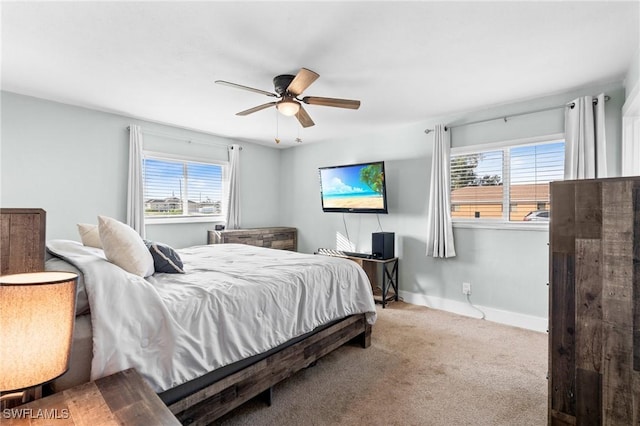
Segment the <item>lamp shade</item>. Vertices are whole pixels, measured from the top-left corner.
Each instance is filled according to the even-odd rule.
[[[276,103],[276,107],[280,113],[286,116],[293,116],[299,112],[300,108],[300,104],[296,101],[292,99],[288,98],[284,98],[284,99]]]
[[[63,374],[68,368],[71,343],[74,324],[77,274],[65,272],[38,272],[0,276],[0,392],[23,389],[45,383]]]

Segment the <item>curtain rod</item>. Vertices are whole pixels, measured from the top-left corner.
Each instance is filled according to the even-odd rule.
[[[212,141],[208,141],[203,139],[199,139],[184,137],[180,137],[167,133],[141,128],[143,134],[147,134],[156,136],[163,137],[190,144],[195,144],[200,145],[211,146],[213,145],[222,147],[231,148],[232,145],[219,142]],[[130,131],[130,126],[127,126],[127,130]],[[242,151],[242,146],[238,148]]]
[[[506,122],[510,118],[542,112],[568,107],[572,109],[575,107],[575,103],[573,102],[567,104],[525,112],[496,117],[469,122],[456,125],[445,126],[445,131],[457,127],[465,126],[475,124],[502,119]],[[427,135],[435,130],[429,128],[424,130]],[[611,100],[609,96],[605,94],[605,101]],[[593,104],[597,104],[598,102],[597,98],[593,100]]]

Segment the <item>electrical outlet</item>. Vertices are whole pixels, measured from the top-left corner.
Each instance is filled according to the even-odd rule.
[[[472,294],[471,293],[471,284],[466,282],[463,282],[462,285],[462,290],[463,294],[468,295]]]

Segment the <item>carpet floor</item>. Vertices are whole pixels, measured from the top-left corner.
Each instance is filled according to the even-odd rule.
[[[378,305],[378,319],[373,328],[371,346],[366,349],[349,344],[320,359],[315,366],[305,369],[273,388],[273,406],[268,407],[258,399],[250,401],[218,420],[215,424],[226,425],[468,425],[480,426],[545,425],[547,421],[547,334],[540,333],[395,301],[383,309]]]

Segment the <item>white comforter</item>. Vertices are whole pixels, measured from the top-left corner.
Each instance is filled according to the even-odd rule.
[[[134,366],[146,379],[157,393],[171,388],[220,367],[266,351],[328,322],[353,314],[366,313],[368,322],[374,324],[376,316],[370,284],[363,270],[353,262],[345,259],[311,255],[233,244],[197,246],[178,251],[184,263],[185,274],[156,274],[146,279],[130,274],[106,260],[102,250],[86,247],[76,241],[54,240],[46,244],[51,253],[73,264],[82,271],[91,310],[94,349],[91,371],[92,380]]]

